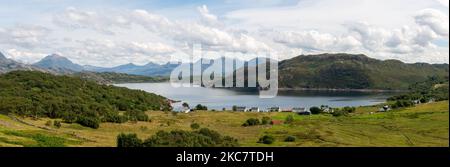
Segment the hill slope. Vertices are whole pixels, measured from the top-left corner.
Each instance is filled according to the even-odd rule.
[[[397,60],[386,60],[384,61],[371,58],[364,55],[336,54],[321,54],[317,55],[300,56],[279,62],[279,87],[284,88],[308,88],[355,89],[407,89],[410,84],[426,80],[430,76],[438,76],[448,78],[449,67],[447,63],[438,65],[422,63],[407,64]]]
[[[104,72],[94,72],[82,71],[84,72],[80,72],[73,74],[73,76],[92,81],[102,84],[107,84],[128,83],[147,83],[160,82],[164,82],[168,80],[168,78],[164,77],[153,77],[137,75],[126,74],[124,73]]]
[[[170,106],[166,98],[147,92],[111,86],[101,85],[78,78],[65,76],[56,76],[44,73],[32,71],[15,71],[6,74],[0,75],[0,113],[12,113],[24,116],[39,117],[61,118],[66,122],[76,122],[89,127],[97,128],[100,122],[115,122],[120,123],[129,120],[147,120],[142,112],[149,110],[169,110]],[[119,114],[119,111],[125,111],[124,115]]]
[[[24,70],[31,71],[29,70],[43,71],[47,71],[45,70],[31,66],[23,64],[7,58],[0,52],[0,74],[5,73],[12,71],[19,70]]]

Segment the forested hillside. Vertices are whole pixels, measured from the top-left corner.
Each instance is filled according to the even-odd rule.
[[[101,85],[94,82],[83,80],[79,78],[66,76],[56,76],[45,73],[33,71],[15,71],[0,75],[0,113],[6,114],[11,113],[23,116],[29,116],[37,118],[41,117],[60,118],[67,122],[72,123],[76,122],[88,127],[98,128],[100,122],[114,122],[121,123],[129,120],[138,121],[146,121],[148,118],[143,111],[152,110],[168,110],[171,108],[166,98],[158,95],[137,90],[133,90],[113,86]]]
[[[356,89],[408,89],[409,85],[426,80],[429,77],[434,76],[448,78],[448,64],[431,64],[421,63],[409,64],[396,60],[386,60],[384,61],[371,58],[364,55],[338,54],[322,54],[318,55],[300,56],[279,62],[279,87],[286,88],[309,88]]]

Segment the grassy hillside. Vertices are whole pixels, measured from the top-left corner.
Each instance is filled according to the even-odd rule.
[[[38,118],[42,117],[61,118],[64,122],[73,123],[77,123],[94,128],[98,128],[99,122],[114,122],[119,123],[131,120],[147,120],[146,116],[142,111],[155,110],[169,110],[170,106],[166,98],[147,92],[111,86],[103,85],[73,77],[63,76],[56,76],[46,73],[27,71],[15,71],[6,74],[0,75],[0,112],[5,114],[12,113],[22,116]]]
[[[197,122],[201,128],[208,128],[237,139],[241,146],[367,146],[436,146],[449,147],[449,110],[448,101],[433,103],[421,104],[414,107],[399,109],[384,113],[377,111],[379,107],[358,107],[355,112],[347,116],[334,117],[327,114],[304,116],[297,115],[290,113],[248,113],[226,112],[197,112],[185,114],[183,113],[175,114],[168,112],[147,112],[152,122],[130,122],[121,124],[107,123],[102,123],[99,129],[93,129],[74,124],[63,123],[60,128],[44,125],[50,120],[56,119],[42,118],[35,120],[29,118],[23,119],[27,124],[21,123],[5,115],[0,115],[0,146],[116,146],[116,136],[121,133],[136,133],[140,139],[147,138],[153,135],[158,131],[184,130],[193,131],[190,125]],[[293,115],[294,120],[291,124],[261,125],[245,127],[240,126],[249,118],[260,118],[267,116],[275,120],[285,120],[288,115]],[[264,135],[274,136],[275,140],[274,144],[268,144],[257,143],[258,139]],[[284,140],[288,135],[296,138],[295,142],[285,142]]]
[[[364,55],[336,54],[322,54],[316,55],[300,56],[279,62],[279,87],[286,88],[334,88],[343,89],[347,88],[356,89],[407,89],[410,84],[426,80],[429,76],[436,76],[448,78],[448,64],[433,65],[423,63],[407,64],[397,60],[387,60],[383,61],[370,58]]]
[[[144,83],[163,82],[168,81],[168,77],[161,77],[157,76],[153,77],[144,76],[127,74],[122,73],[106,72],[79,72],[72,75],[78,77],[99,83],[103,84],[107,84],[116,83],[114,84],[121,83]]]

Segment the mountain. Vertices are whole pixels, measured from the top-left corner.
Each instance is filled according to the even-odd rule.
[[[124,73],[104,72],[96,72],[84,71],[82,72],[78,72],[71,75],[77,77],[87,80],[92,81],[93,81],[100,84],[108,84],[129,83],[145,83],[164,82],[168,80],[168,78],[166,77],[153,77],[137,75],[126,74]]]
[[[76,64],[71,61],[65,57],[55,54],[53,54],[44,58],[38,62],[33,64],[33,66],[53,70],[61,73],[65,73],[78,72],[83,71],[83,66]]]
[[[412,64],[404,63],[398,60],[379,60],[371,58],[361,54],[346,54],[342,53],[338,54],[301,55],[293,58],[278,62],[278,83],[279,88],[297,89],[371,89],[394,90],[407,90],[411,84],[424,81],[433,76],[443,77],[448,79],[449,68],[448,64],[438,64],[416,63]],[[256,72],[254,68],[249,69],[245,66],[236,72],[240,72],[244,71],[245,75],[244,77],[237,78],[237,80],[244,80],[247,87],[248,70],[252,74]],[[229,75],[226,77],[233,77],[233,75]]]
[[[294,58],[279,62],[279,87],[284,88],[318,88],[341,89],[407,89],[411,84],[423,81],[432,76],[439,76],[448,78],[449,67],[448,64],[435,64],[419,63],[409,64],[396,60],[379,60],[371,58],[361,54],[356,55],[350,54],[321,54],[317,55],[306,55],[298,56]]]
[[[6,58],[0,51],[0,74],[5,73],[12,71],[21,70],[31,71],[32,70],[45,72],[46,70],[38,68],[24,64],[17,62],[13,60]]]

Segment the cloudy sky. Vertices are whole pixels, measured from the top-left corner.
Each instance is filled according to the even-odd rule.
[[[81,64],[108,67],[127,63],[144,64],[149,62],[166,63],[174,53],[189,52],[193,44],[202,44],[203,49],[221,52],[235,52],[251,54],[270,51],[276,53],[282,60],[303,54],[346,52],[346,53],[362,53],[374,58],[383,59],[397,59],[408,62],[449,63],[449,5],[447,0],[245,0],[164,0],[26,0],[22,1],[8,0],[0,0],[0,51],[8,57],[24,63],[33,63],[52,53],[57,53]]]

